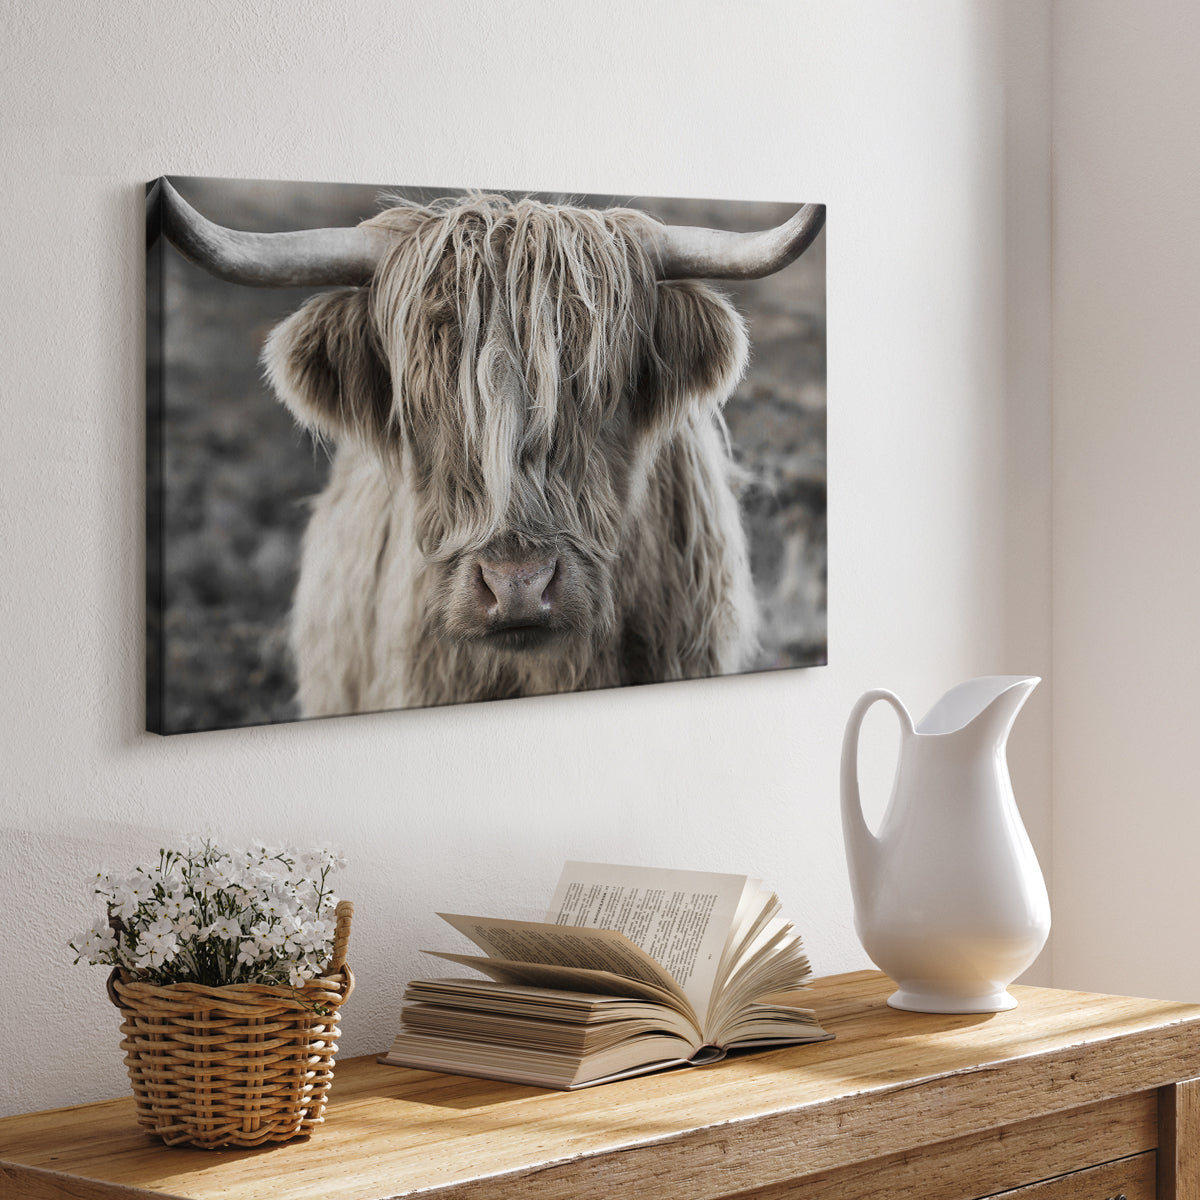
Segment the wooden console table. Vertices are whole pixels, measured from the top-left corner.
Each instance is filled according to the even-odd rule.
[[[883,1003],[891,987],[879,974],[863,972],[824,979],[814,986],[811,1001],[836,1042],[755,1053],[706,1068],[675,1071],[567,1094],[381,1066],[368,1057],[339,1063],[325,1125],[309,1140],[256,1150],[208,1151],[164,1147],[137,1128],[130,1099],[114,1100],[0,1120],[0,1195],[6,1200],[131,1200],[150,1196],[221,1200],[377,1200],[419,1196],[426,1200],[710,1200],[737,1195],[739,1200],[958,1200],[1006,1193],[1010,1200],[1200,1200],[1200,1006],[1021,987],[1016,1011],[988,1016],[936,1016],[894,1012]]]

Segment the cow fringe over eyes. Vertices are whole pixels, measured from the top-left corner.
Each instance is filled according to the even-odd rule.
[[[440,557],[485,545],[508,526],[562,533],[563,505],[577,509],[579,535],[615,549],[615,531],[599,509],[588,510],[583,483],[602,428],[616,416],[622,398],[634,391],[642,363],[656,356],[653,336],[657,299],[654,269],[635,230],[652,219],[636,211],[569,208],[494,196],[474,196],[432,207],[398,206],[369,222],[396,235],[373,284],[372,309],[386,343],[391,377],[396,383],[393,419],[419,478],[434,478],[445,512],[424,514],[422,546],[428,555]],[[549,480],[561,494],[543,497]]]

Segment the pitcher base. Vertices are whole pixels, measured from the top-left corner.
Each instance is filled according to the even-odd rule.
[[[955,1014],[987,1013],[1005,1011],[1017,1007],[1017,1001],[1005,990],[970,996],[958,996],[911,990],[901,988],[887,999],[888,1005],[896,1009],[915,1012]]]

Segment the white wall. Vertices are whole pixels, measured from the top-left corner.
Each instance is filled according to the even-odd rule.
[[[536,915],[566,856],[761,873],[781,891],[822,974],[866,965],[853,934],[837,814],[836,763],[844,716],[861,690],[887,684],[922,712],[946,687],[974,673],[1046,670],[1049,661],[1047,255],[1048,16],[1041,2],[690,2],[686,11],[636,0],[585,3],[335,3],[235,0],[200,5],[52,3],[1,6],[0,229],[6,295],[0,369],[5,435],[0,441],[0,730],[3,786],[0,951],[5,997],[22,1030],[5,1045],[0,1112],[63,1104],[126,1090],[101,970],[72,966],[64,942],[94,917],[83,881],[97,864],[131,865],[167,838],[202,828],[228,839],[335,840],[350,854],[342,890],[359,904],[352,949],[360,987],[345,1013],[345,1053],[384,1047],[395,1030],[402,980],[424,969],[419,948],[444,942],[434,908]],[[142,733],[142,182],[162,172],[824,201],[828,202],[830,667],[762,676],[161,739]],[[1025,815],[1044,853],[1048,828],[1048,691],[1026,708],[1011,745]],[[894,747],[884,717],[870,723],[862,766],[880,809]]]
[[[1196,779],[1200,665],[1200,471],[1200,239],[1195,235],[1200,184],[1200,9],[1190,0],[1068,0],[1057,5],[1054,32],[1054,366],[1055,422],[1054,723],[1054,901],[1058,932],[1054,977],[1059,985],[1200,1001],[1200,791]]]

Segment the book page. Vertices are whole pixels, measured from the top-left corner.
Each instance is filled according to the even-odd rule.
[[[499,982],[525,985],[549,991],[587,993],[645,1000],[680,1012],[694,1023],[694,1015],[676,985],[667,990],[655,982],[636,979],[611,972],[559,964],[538,964],[436,951],[424,951],[432,956],[472,968]]]
[[[754,882],[743,875],[569,862],[564,869],[546,918],[557,925],[617,930],[663,966],[680,987],[704,1024],[725,948],[730,940],[747,889],[754,890]]]
[[[606,972],[651,984],[666,992],[682,995],[680,988],[663,968],[628,938],[619,932],[596,928],[570,929],[550,923],[525,922],[495,918],[439,913],[442,918],[482,949],[489,958],[517,963],[567,967]]]

